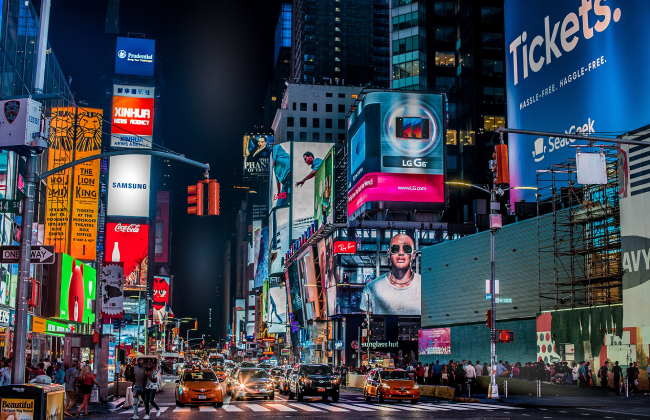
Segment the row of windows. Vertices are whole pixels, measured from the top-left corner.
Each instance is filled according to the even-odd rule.
[[[419,50],[420,46],[423,45],[423,39],[419,36],[414,36],[396,40],[393,41],[393,55],[403,54],[408,52],[415,51]]]
[[[301,128],[307,128],[308,119],[304,117],[299,117],[299,123]],[[312,118],[312,128],[320,128],[320,118]],[[287,127],[295,127],[295,121],[294,117],[287,117]],[[337,129],[345,129],[345,119],[338,119],[338,124]],[[325,119],[325,128],[333,128],[333,119]]]
[[[321,133],[317,132],[311,133],[311,141],[317,142],[321,140]],[[294,131],[287,131],[287,141],[292,141],[296,139]],[[307,141],[308,133],[306,132],[299,132],[298,135],[300,141]],[[326,142],[333,142],[333,133],[325,133],[324,140]],[[337,137],[337,141],[341,142],[345,142],[345,133],[338,133]]]
[[[421,69],[423,69],[423,63],[419,60],[415,60],[395,65],[393,67],[393,80],[401,79],[413,76],[416,76],[420,74]]]
[[[338,104],[338,113],[346,113],[346,104]],[[300,111],[308,111],[308,103],[300,103]],[[326,112],[333,112],[333,104],[325,104],[325,108]],[[318,110],[318,104],[313,102],[312,107],[312,111],[317,112]],[[297,102],[292,102],[292,108],[294,111],[297,110]],[[351,99],[356,99],[358,95],[355,94],[351,95]],[[345,94],[339,94],[338,98],[345,98]],[[326,97],[332,97],[330,93],[326,93]]]
[[[454,27],[450,27],[436,26],[434,34],[435,40],[441,42],[456,42],[456,31]]]
[[[425,15],[420,12],[416,11],[402,15],[392,17],[393,31],[396,31],[424,25],[425,21]]]
[[[455,54],[452,52],[436,52],[435,57],[435,66],[451,67],[455,66]]]

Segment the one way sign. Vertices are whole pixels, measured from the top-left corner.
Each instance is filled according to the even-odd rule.
[[[32,246],[31,251],[31,263],[36,264],[53,264],[55,261],[54,246]],[[0,246],[0,263],[15,264],[19,263],[20,255],[19,246]]]

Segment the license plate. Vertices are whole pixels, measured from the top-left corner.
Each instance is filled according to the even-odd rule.
[[[253,389],[252,392],[255,393],[260,393],[260,390],[258,389]]]
[[[198,398],[200,400],[204,400],[206,399],[206,395],[199,395]]]
[[[318,392],[325,392],[325,388],[318,388]]]
[[[403,391],[400,391],[399,394],[402,395],[406,395],[407,393]]]

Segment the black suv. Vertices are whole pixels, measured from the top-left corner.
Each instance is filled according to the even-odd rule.
[[[324,401],[331,395],[333,402],[338,402],[339,398],[340,387],[338,378],[333,372],[330,366],[323,364],[303,364],[294,370],[289,381],[289,399],[293,399],[295,394],[298,401],[302,401],[304,396],[321,396]]]

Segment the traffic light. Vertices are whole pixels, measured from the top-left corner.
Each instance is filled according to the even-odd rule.
[[[488,309],[490,310],[486,311],[486,326],[491,329],[492,327],[492,316],[493,314],[492,309]]]
[[[215,180],[208,180],[208,215],[212,216],[213,215],[219,215],[219,209],[220,187],[219,183]]]
[[[187,201],[188,205],[194,204],[196,206],[187,208],[187,213],[191,215],[204,216],[204,181],[199,181],[196,185],[188,186],[188,197]]]
[[[495,146],[492,158],[490,162],[491,171],[493,172],[493,181],[495,185],[509,184],[509,172],[508,149],[506,144],[499,144]]]
[[[514,332],[509,330],[497,330],[497,338],[496,342],[501,343],[509,343],[513,341],[514,341]]]
[[[220,210],[219,205],[220,188],[219,183],[215,180],[206,179],[198,182],[196,185],[188,186],[188,205],[195,205],[187,209],[188,214],[200,216],[210,216],[219,215]]]
[[[198,322],[199,321],[195,320],[195,325],[194,329],[197,330],[198,328]]]

